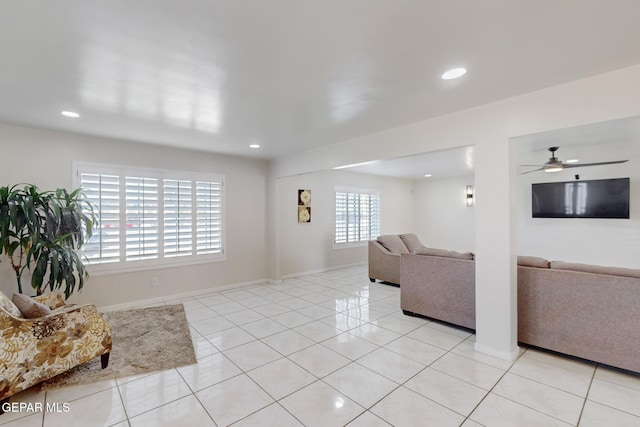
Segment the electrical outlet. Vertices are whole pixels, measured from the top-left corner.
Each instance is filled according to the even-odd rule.
[[[159,285],[159,281],[157,277],[152,277],[151,280],[151,286],[156,287]]]

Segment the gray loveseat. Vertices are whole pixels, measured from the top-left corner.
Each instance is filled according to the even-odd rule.
[[[640,270],[570,263],[540,259],[520,257],[518,269],[518,340],[523,343],[633,371],[640,372]]]
[[[640,270],[551,261],[541,258],[520,256],[518,260],[518,342],[640,373]],[[440,254],[403,254],[401,258],[401,307],[406,314],[418,314],[475,330],[475,260],[462,258],[471,255],[444,251]]]
[[[416,249],[424,247],[415,234],[409,233],[397,235],[382,235],[368,242],[368,254],[369,276],[371,282],[375,282],[376,279],[382,281],[398,285],[400,284],[400,258],[401,254],[408,254],[415,251]]]

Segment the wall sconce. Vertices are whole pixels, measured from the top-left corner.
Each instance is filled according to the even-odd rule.
[[[474,197],[473,188],[471,185],[467,185],[466,188],[466,206],[469,207],[473,207],[474,205]]]

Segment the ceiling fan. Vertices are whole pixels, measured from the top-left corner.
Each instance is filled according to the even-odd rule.
[[[520,175],[544,170],[546,172],[558,172],[570,168],[574,168],[591,166],[606,165],[623,163],[629,160],[622,160],[603,162],[588,163],[578,164],[571,164],[563,163],[559,158],[555,157],[555,153],[560,147],[549,147],[547,150],[551,152],[551,156],[548,160],[544,165],[520,165],[525,166],[539,167],[540,168],[529,171],[521,173]]]

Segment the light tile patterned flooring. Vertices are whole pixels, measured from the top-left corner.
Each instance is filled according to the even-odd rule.
[[[404,316],[399,308],[400,288],[369,282],[365,267],[355,267],[285,280],[282,285],[255,285],[189,298],[165,301],[169,304],[184,303],[199,364],[147,375],[39,393],[28,390],[14,397],[11,401],[70,403],[69,413],[20,414],[10,413],[0,416],[2,426],[120,426],[323,426],[531,426],[640,426],[640,377],[538,351],[523,349],[514,364],[474,351],[474,334],[420,318]]]

